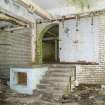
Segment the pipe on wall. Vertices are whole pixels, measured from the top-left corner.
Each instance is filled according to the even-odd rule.
[[[46,11],[36,4],[34,3],[30,0],[15,0],[16,2],[22,5],[26,8],[27,8],[27,10],[33,13],[35,13],[45,19],[51,20],[52,18],[52,16]]]

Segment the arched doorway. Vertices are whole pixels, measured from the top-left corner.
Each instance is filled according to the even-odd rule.
[[[36,59],[37,57],[37,63],[40,64],[45,64],[54,63],[58,63],[59,61],[59,39],[58,41],[59,37],[59,25],[57,24],[53,24],[48,26],[41,32],[42,33],[38,36],[37,40],[38,38],[37,43],[37,54]]]

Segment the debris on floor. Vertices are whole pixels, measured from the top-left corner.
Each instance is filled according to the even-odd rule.
[[[6,92],[8,88],[7,89],[6,81],[0,79],[0,104],[6,103],[5,102],[5,101],[7,97],[7,92]]]
[[[104,93],[105,89],[101,87],[103,86],[101,85],[93,85],[81,84],[73,89],[73,91],[67,96],[62,96],[61,100],[60,98],[59,101],[60,102],[55,102],[57,101],[53,100],[53,96],[48,94],[44,94],[43,92],[43,95],[42,95],[37,92],[37,94],[32,95],[28,96],[30,95],[22,95],[18,94],[11,90],[10,89],[6,82],[1,80],[0,81],[0,105],[105,105],[105,95]]]
[[[63,96],[62,99],[62,103],[65,105],[76,105],[74,104],[78,105],[76,104],[81,105],[105,105],[105,96],[103,93],[102,95],[101,85],[93,85],[89,84],[91,85],[82,84],[80,85],[74,89],[74,90],[72,93],[71,92],[69,96]]]

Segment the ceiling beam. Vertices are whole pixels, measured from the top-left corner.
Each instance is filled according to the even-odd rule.
[[[26,27],[20,26],[22,27],[19,27],[7,28],[2,29],[7,32],[15,31],[24,29]]]
[[[105,9],[101,10],[95,11],[91,11],[83,13],[71,14],[69,15],[56,17],[56,19],[53,19],[49,21],[50,20],[37,19],[36,23],[39,24],[43,23],[47,23],[50,22],[48,23],[59,22],[63,22],[67,20],[70,20],[78,18],[76,17],[80,18],[84,18],[96,16],[105,15]]]
[[[52,35],[57,36],[57,34],[50,31],[47,31],[47,33]]]
[[[30,24],[35,23],[35,21],[36,17],[25,8],[19,4],[14,1],[16,0],[0,0],[0,13],[2,13],[10,16],[18,20],[24,22],[22,23]]]
[[[28,25],[14,18],[1,13],[0,14],[0,21],[7,21],[11,23],[16,24],[22,26],[26,26]]]
[[[48,41],[55,40],[59,40],[59,37],[46,37],[48,38],[43,38],[43,41]]]
[[[16,2],[22,5],[26,8],[27,8],[27,10],[33,13],[35,13],[45,19],[51,20],[52,18],[52,16],[46,11],[36,4],[34,3],[30,0],[15,0]]]

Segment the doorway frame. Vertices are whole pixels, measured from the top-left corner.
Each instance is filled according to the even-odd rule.
[[[36,40],[36,64],[43,64],[43,49],[42,44],[43,42],[42,41],[44,36],[47,31],[56,25],[60,26],[59,25],[58,23],[54,23],[49,25],[47,25],[38,35],[37,33]]]

